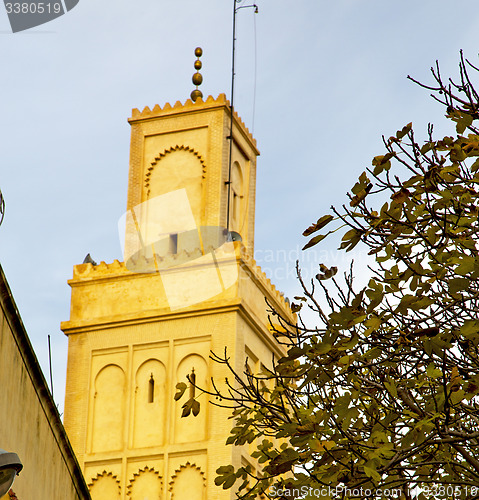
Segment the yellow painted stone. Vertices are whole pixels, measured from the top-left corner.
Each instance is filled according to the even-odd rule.
[[[238,116],[234,115],[230,203],[230,229],[240,234],[243,241],[226,241],[223,230],[226,226],[229,167],[229,104],[223,94],[217,97],[143,110],[133,110],[127,212],[123,220],[125,235],[125,262],[76,265],[69,283],[72,290],[70,320],[61,324],[69,343],[64,423],[95,500],[163,498],[193,500],[232,498],[233,493],[214,486],[215,471],[220,465],[254,463],[248,447],[236,448],[224,445],[232,425],[229,411],[208,404],[208,396],[196,389],[201,408],[199,415],[180,418],[185,399],[174,402],[175,386],[195,370],[196,386],[211,389],[211,377],[221,386],[230,374],[225,366],[211,361],[210,351],[222,355],[226,350],[235,371],[243,372],[246,358],[254,359],[256,371],[270,364],[272,353],[281,357],[282,351],[270,332],[265,300],[293,321],[293,316],[286,302],[252,258],[254,246],[254,219],[257,147],[255,141]]]
[[[59,415],[24,327],[3,271],[0,266],[0,378],[2,390],[0,392],[0,448],[17,454],[24,467],[16,478],[11,488],[18,499],[47,499],[80,500],[88,498],[88,491],[68,440]],[[2,499],[10,499],[8,492]]]

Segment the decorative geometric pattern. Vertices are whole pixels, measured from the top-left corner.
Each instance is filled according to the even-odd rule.
[[[88,485],[92,500],[120,500],[121,496],[121,489],[120,482],[117,477],[117,476],[105,470],[101,474],[99,473],[91,481]]]
[[[146,466],[145,468],[141,469],[136,473],[135,472],[132,479],[131,479],[127,488],[127,497],[131,500],[143,500],[144,498],[148,498],[148,500],[157,500],[162,498],[162,488],[163,484],[162,479],[158,472],[153,468]]]
[[[199,154],[198,152],[188,146],[182,146],[177,145],[174,147],[172,147],[159,154],[151,164],[145,176],[145,181],[144,179],[145,186],[148,190],[150,183],[150,178],[152,174],[154,169],[159,161],[166,156],[166,155],[176,151],[185,151],[190,152],[196,156],[199,160],[202,166],[203,173],[202,176],[203,180],[205,178],[206,168],[203,158]]]
[[[190,500],[203,500],[204,498],[206,486],[206,480],[204,472],[198,467],[194,463],[186,462],[186,464],[181,466],[175,472],[169,484],[169,490],[171,494],[171,500],[175,498],[185,498],[186,496]]]

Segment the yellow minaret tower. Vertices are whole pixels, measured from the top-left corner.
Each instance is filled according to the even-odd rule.
[[[265,298],[274,308],[293,320],[289,306],[253,260],[256,163],[258,152],[255,141],[235,112],[230,138],[231,107],[224,95],[203,100],[196,90],[192,94],[193,101],[133,111],[129,121],[132,126],[127,211],[122,221],[125,238],[125,262],[76,265],[69,283],[72,290],[70,319],[61,325],[69,340],[67,378],[64,423],[94,500],[144,499],[207,500],[233,497],[233,493],[214,486],[215,470],[221,465],[255,464],[247,450],[224,445],[232,425],[229,411],[208,404],[208,396],[195,390],[202,408],[198,414],[181,418],[183,401],[174,401],[175,386],[194,371],[198,387],[211,388],[211,378],[222,382],[229,374],[225,366],[209,359],[210,351],[223,354],[226,346],[233,367],[239,372],[243,372],[246,358],[253,373],[270,364],[272,353],[280,357],[283,353],[270,332]],[[229,164],[230,139],[232,143],[231,169]]]

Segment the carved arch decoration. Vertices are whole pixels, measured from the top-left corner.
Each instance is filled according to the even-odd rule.
[[[92,452],[112,451],[121,449],[123,441],[123,428],[125,405],[126,376],[122,367],[114,363],[109,363],[101,368],[97,373],[95,377],[93,386],[94,390],[93,396],[92,429]]]
[[[194,442],[204,441],[207,437],[208,396],[206,393],[198,391],[194,398],[201,404],[201,411],[195,417],[192,413],[187,417],[182,417],[182,409],[183,401],[176,402],[175,407],[174,435],[175,443]],[[196,380],[195,385],[200,388],[208,389],[209,373],[208,363],[204,356],[197,352],[190,352],[181,359],[176,368],[176,383],[183,382],[192,385],[188,382],[187,377],[194,369]]]
[[[160,161],[166,156],[176,151],[184,151],[189,152],[196,156],[200,162],[202,169],[202,178],[205,179],[206,177],[206,167],[204,159],[201,156],[196,150],[187,146],[181,145],[176,145],[175,147],[171,147],[167,149],[158,155],[150,165],[147,170],[144,181],[144,185],[147,190],[147,197],[151,191],[149,190],[150,184],[151,176],[155,168]]]
[[[143,498],[162,499],[163,495],[163,482],[159,472],[152,468],[146,466],[142,469],[138,470],[138,472],[134,473],[132,478],[129,482],[127,489],[127,498],[130,500],[142,500]]]
[[[164,441],[165,429],[165,413],[167,402],[165,397],[166,391],[166,367],[161,361],[155,358],[148,358],[137,368],[135,376],[135,390],[133,396],[134,419],[133,420],[133,447],[139,448],[162,445]]]
[[[121,496],[121,488],[119,478],[111,472],[104,470],[102,473],[98,473],[91,481],[88,486],[92,500],[103,500],[107,497],[110,500],[120,500]]]
[[[191,500],[205,500],[206,480],[205,473],[195,463],[191,463],[188,461],[178,469],[174,473],[169,484],[169,491],[171,496],[171,500],[175,500],[175,494],[178,493],[178,498],[185,497],[184,492],[188,493],[187,497]]]

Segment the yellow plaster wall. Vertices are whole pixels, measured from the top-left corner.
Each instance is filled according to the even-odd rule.
[[[185,381],[185,376],[194,366],[198,385],[206,386],[211,375],[217,372],[216,367],[212,367],[208,358],[210,349],[217,348],[225,342],[225,332],[232,331],[232,313],[219,315],[206,315],[199,318],[192,317],[154,321],[135,326],[117,327],[70,335],[70,359],[90,358],[90,370],[76,372],[75,365],[69,363],[67,387],[65,422],[80,461],[84,467],[87,480],[95,491],[102,481],[111,486],[113,477],[118,483],[122,496],[134,487],[137,475],[147,466],[154,469],[162,481],[163,494],[166,496],[174,481],[175,472],[190,463],[200,468],[201,478],[209,474],[207,456],[215,440],[217,448],[224,447],[224,431],[217,434],[218,429],[224,428],[225,416],[219,419],[211,414],[211,410],[204,395],[199,398],[202,405],[200,415],[180,419],[182,402],[175,403],[173,399],[176,382]],[[164,388],[157,396],[162,418],[149,420],[149,414],[138,415],[137,397],[141,394],[136,375],[146,360],[162,363],[165,369]],[[117,401],[117,408],[124,408],[124,414],[120,417],[115,411],[96,415],[94,409],[98,395],[95,385],[89,386],[104,370],[113,366],[117,367],[111,381],[111,398]],[[117,387],[124,371],[132,375],[124,388],[123,402],[117,399]],[[110,441],[111,447],[104,447],[106,436],[109,440],[112,432],[115,436],[122,433],[122,446],[119,450],[116,439]],[[103,420],[107,424],[98,438],[94,434],[96,425],[103,425]],[[89,393],[88,399],[81,396]],[[79,418],[82,414],[88,418]]]
[[[216,468],[221,464],[242,462],[241,456],[249,451],[224,446],[232,424],[228,411],[208,405],[206,395],[200,396],[201,410],[198,416],[180,417],[182,401],[174,402],[175,387],[194,367],[198,386],[209,388],[211,376],[221,387],[226,376],[232,377],[225,366],[212,362],[209,358],[210,351],[223,355],[225,347],[235,369],[242,372],[248,348],[265,365],[270,365],[272,352],[279,356],[282,352],[268,330],[265,297],[292,318],[291,313],[282,297],[252,260],[238,253],[238,281],[229,289],[214,298],[179,311],[172,311],[164,304],[160,307],[143,310],[145,302],[137,301],[138,294],[155,296],[160,275],[156,274],[139,275],[105,265],[84,267],[70,282],[72,289],[72,320],[61,325],[69,337],[69,355],[64,422],[92,490],[113,489],[113,478],[123,500],[125,492],[132,491],[137,477],[147,485],[156,473],[165,498],[173,493],[176,471],[182,471],[182,479],[188,474],[199,474],[205,481],[205,498],[225,498],[226,492],[221,497],[213,483]],[[148,378],[152,372],[162,391],[153,404],[145,402]],[[106,371],[110,371],[103,392],[99,391],[98,380]],[[119,296],[126,308],[114,306]],[[148,362],[151,366],[142,377],[141,370]],[[117,289],[113,298],[110,291],[113,284]],[[83,317],[86,304],[90,315]],[[144,386],[138,387],[139,375]],[[110,307],[114,314],[104,314]]]
[[[80,470],[75,465],[71,449],[66,445],[60,418],[49,396],[36,359],[25,333],[12,299],[0,268],[0,280],[2,291],[0,295],[0,381],[2,389],[0,393],[0,448],[17,453],[23,465],[23,470],[14,482],[13,488],[19,500],[34,499],[63,499],[67,500],[88,499],[88,493],[78,485],[82,482]]]

